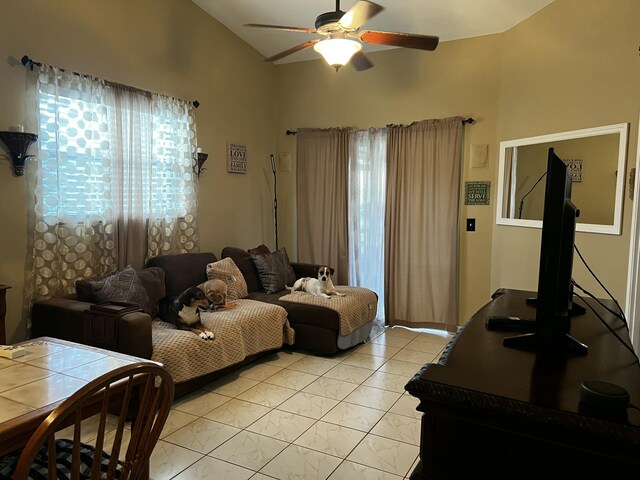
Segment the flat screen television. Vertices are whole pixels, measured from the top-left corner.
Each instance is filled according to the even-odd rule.
[[[550,148],[548,152],[540,257],[534,333],[505,338],[503,344],[508,347],[550,353],[566,353],[576,355],[586,355],[588,347],[581,343],[569,335],[573,299],[572,276],[573,255],[576,220],[579,212],[571,201],[571,180],[564,162],[555,154],[554,149]]]

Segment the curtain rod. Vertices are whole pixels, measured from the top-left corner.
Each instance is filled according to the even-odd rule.
[[[38,67],[42,65],[42,62],[37,62],[32,59],[27,55],[24,55],[21,59],[21,63],[27,68],[28,68],[33,72],[34,66]],[[149,94],[150,92],[125,85],[116,82],[106,81],[109,84],[121,87],[125,87],[131,89],[139,91],[139,92]],[[195,101],[190,102],[196,109],[200,106],[200,102],[197,100],[193,100]],[[71,73],[75,75],[82,76],[83,74],[76,72],[72,71]],[[65,71],[65,69],[60,68],[61,71]]]
[[[468,124],[473,124],[477,121],[474,118],[470,117],[467,118],[462,120],[462,122],[461,122],[463,125]],[[292,130],[286,130],[285,134],[289,136],[291,135],[295,135],[299,132]]]

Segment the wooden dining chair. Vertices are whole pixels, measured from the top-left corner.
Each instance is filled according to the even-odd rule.
[[[101,478],[134,479],[147,474],[149,457],[158,440],[170,410],[174,392],[173,380],[165,369],[151,362],[141,362],[118,368],[90,382],[62,403],[51,413],[34,433],[20,454],[13,476],[14,480],[33,478],[49,479],[66,478],[76,479],[80,478],[95,479]],[[94,446],[81,442],[82,420],[95,414],[99,415],[98,431]],[[112,442],[105,442],[108,412],[118,412],[118,420]],[[73,425],[73,439],[56,439],[56,434],[60,429]],[[124,442],[125,422],[131,420],[131,437],[127,447],[123,447]]]

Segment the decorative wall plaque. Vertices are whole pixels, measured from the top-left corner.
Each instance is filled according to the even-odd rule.
[[[237,173],[246,174],[247,170],[247,146],[232,143],[228,143],[228,173]]]
[[[474,181],[472,182],[465,182],[465,205],[490,205],[490,181]]]
[[[572,182],[582,182],[582,169],[583,159],[567,159],[563,160],[567,167],[568,174],[570,175]]]

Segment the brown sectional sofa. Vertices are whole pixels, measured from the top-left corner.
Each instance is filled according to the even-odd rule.
[[[336,353],[341,349],[347,348],[363,341],[367,338],[371,328],[371,324],[363,338],[356,338],[341,348],[338,343],[340,319],[338,313],[334,310],[314,305],[303,304],[280,301],[280,298],[291,292],[285,289],[269,295],[263,290],[258,272],[250,255],[247,251],[234,247],[225,247],[221,253],[222,258],[230,257],[239,268],[245,278],[249,294],[248,298],[281,306],[287,311],[289,321],[296,333],[295,347],[323,355],[331,355]],[[318,265],[303,263],[290,262],[297,278],[306,277],[316,277]]]
[[[215,254],[203,253],[168,255],[153,258],[148,261],[146,269],[138,273],[148,278],[143,283],[151,299],[158,301],[156,322],[149,313],[141,311],[127,314],[118,318],[114,337],[110,344],[98,343],[87,338],[84,329],[87,319],[86,311],[91,307],[93,298],[84,290],[77,288],[83,299],[76,295],[63,298],[54,298],[34,303],[32,310],[32,337],[49,336],[97,346],[144,358],[153,358],[156,326],[165,323],[160,321],[165,315],[170,301],[189,287],[198,285],[207,280],[206,267],[217,260]],[[349,337],[340,339],[339,315],[336,311],[318,306],[280,301],[281,296],[290,293],[286,290],[267,295],[262,288],[259,275],[250,254],[245,250],[227,246],[222,252],[222,258],[230,257],[239,268],[247,284],[248,300],[261,302],[285,309],[289,324],[295,331],[295,342],[292,347],[323,355],[330,355],[368,339],[372,321]],[[252,355],[227,367],[176,384],[176,394],[180,395],[206,384],[213,379],[254,359],[260,355]],[[316,275],[317,265],[290,262],[297,278]],[[150,276],[163,278],[148,280]]]

